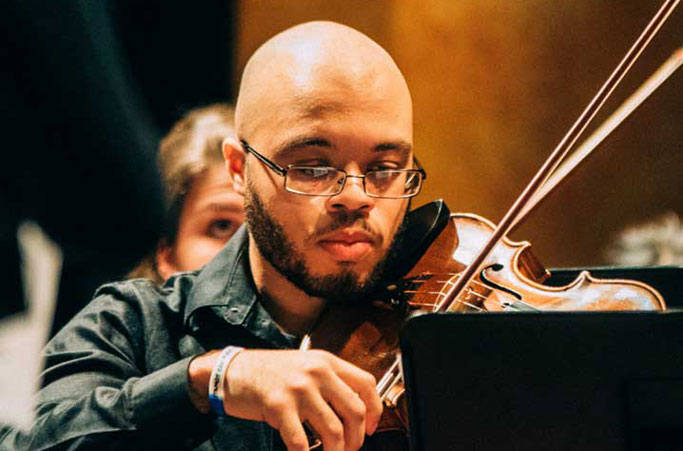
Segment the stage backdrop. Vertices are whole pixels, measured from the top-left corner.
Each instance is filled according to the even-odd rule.
[[[389,1],[331,0],[317,1],[243,0],[238,4],[234,86],[250,54],[271,35],[296,23],[318,19],[335,20],[357,28],[384,46],[393,56],[407,78],[414,100],[416,152],[430,175],[416,205],[442,197],[453,211],[473,212],[498,221],[614,68],[661,3],[653,0],[607,0],[599,2],[548,2],[540,0],[521,2],[462,0]],[[547,266],[584,266],[605,263],[605,245],[620,229],[670,210],[683,212],[683,73],[682,69],[627,121],[569,181],[540,206],[512,237],[531,241],[536,253]],[[588,132],[612,111],[683,43],[683,10],[678,8],[617,90]]]

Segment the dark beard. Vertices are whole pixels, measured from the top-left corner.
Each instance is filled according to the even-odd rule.
[[[364,280],[360,280],[358,274],[344,267],[340,273],[317,277],[312,275],[302,256],[297,253],[293,244],[286,235],[281,224],[277,223],[267,211],[256,192],[248,184],[245,196],[246,221],[251,236],[262,256],[288,280],[309,295],[323,298],[331,302],[352,302],[367,299],[380,280],[387,262],[396,257],[405,225],[405,217],[393,239],[388,252],[377,264],[369,276]],[[335,217],[333,223],[318,233],[327,233],[358,222],[364,228],[368,228],[361,215],[357,213],[342,213]]]

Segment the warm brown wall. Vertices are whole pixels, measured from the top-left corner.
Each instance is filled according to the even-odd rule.
[[[453,210],[475,212],[497,221],[595,93],[660,4],[653,0],[605,0],[598,2],[549,2],[541,0],[518,2],[469,0],[373,1],[320,1],[242,0],[238,9],[238,44],[236,68],[240,73],[249,55],[271,35],[291,25],[313,19],[333,19],[360,29],[381,44],[393,55],[409,82],[415,106],[415,141],[417,153],[429,173],[428,182],[417,204],[442,196]],[[667,210],[683,212],[683,121],[683,69],[654,94],[573,178],[540,207],[514,237],[531,241],[538,256],[549,266],[583,266],[602,263],[605,243],[617,230]],[[683,13],[679,7],[605,107],[612,110],[683,42]]]

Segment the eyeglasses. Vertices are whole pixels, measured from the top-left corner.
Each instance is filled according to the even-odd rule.
[[[343,191],[347,178],[362,178],[364,191],[369,197],[394,199],[409,198],[415,196],[420,192],[423,181],[426,177],[426,173],[415,157],[414,159],[417,169],[392,169],[370,170],[361,175],[349,175],[345,170],[324,166],[289,165],[284,168],[272,161],[255,150],[246,141],[240,140],[247,152],[252,154],[277,174],[284,177],[284,186],[287,191],[297,194],[312,196],[334,196]]]

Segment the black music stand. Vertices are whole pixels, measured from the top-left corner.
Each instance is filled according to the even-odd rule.
[[[427,314],[410,319],[401,332],[401,347],[411,423],[411,450],[582,450],[683,450],[683,311],[656,312]]]

